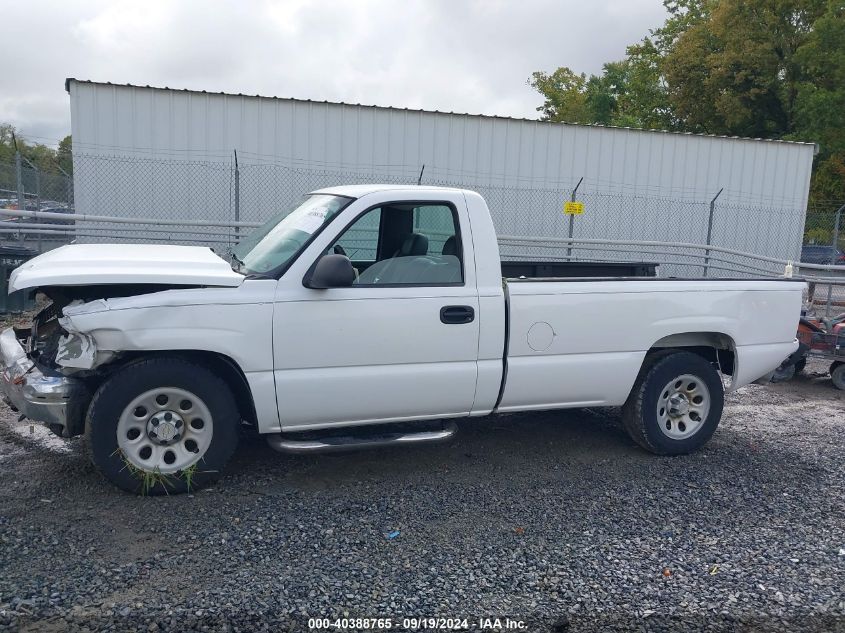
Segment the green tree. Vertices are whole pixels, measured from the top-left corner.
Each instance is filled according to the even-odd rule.
[[[824,3],[819,0],[734,0],[714,3],[706,20],[695,23],[678,36],[665,58],[664,68],[671,104],[685,130],[752,137],[781,138],[795,132],[795,104],[799,83],[804,75],[798,53],[812,32],[813,24],[824,12]]]
[[[56,171],[57,167],[64,169],[69,175],[72,171],[72,144],[70,135],[66,136],[58,145],[57,149],[38,143],[31,144],[26,142],[12,125],[7,123],[0,123],[0,162],[9,163],[15,161],[15,154],[18,150],[22,156],[44,171]]]
[[[795,120],[795,130],[790,138],[809,139],[819,143],[820,151],[814,172],[811,190],[811,205],[817,208],[824,208],[826,203],[831,210],[840,202],[845,202],[845,7],[832,2],[825,12],[815,23],[812,31],[796,54],[796,59],[803,72],[800,80],[797,84],[794,104]]]
[[[664,0],[669,16],[663,26],[654,30],[640,42],[627,47],[625,59],[604,64],[601,74],[587,77],[564,66],[552,73],[534,72],[528,83],[544,96],[544,105],[538,108],[544,120],[580,123],[590,123],[658,129],[680,129],[669,102],[663,67],[667,52],[671,50],[679,36],[691,26],[700,23],[708,14],[709,3],[702,0]]]
[[[0,123],[0,162],[9,163],[14,160],[15,148],[15,128],[9,124],[4,123]]]
[[[664,129],[673,130],[677,128],[667,97],[666,87],[662,76],[660,54],[654,42],[647,38],[638,44],[628,47],[627,56],[624,61],[605,64],[603,72],[605,77],[618,73],[615,113],[610,123],[614,125],[652,129]]]
[[[70,135],[68,135],[59,142],[56,156],[58,165],[68,174],[73,173],[72,148],[72,139]]]
[[[669,17],[640,42],[628,47],[624,60],[605,64],[600,75],[586,77],[564,67],[549,75],[534,72],[533,86],[544,96],[543,118],[550,120],[595,123],[752,137],[813,141],[819,144],[811,191],[811,200],[845,200],[845,4],[840,0],[663,0]],[[559,75],[579,79],[568,84],[535,80]]]
[[[594,123],[593,114],[588,106],[586,93],[587,81],[585,74],[577,74],[567,67],[560,67],[551,74],[538,71],[533,73],[528,83],[544,96],[543,106],[536,108],[543,113],[543,118],[547,120],[566,121],[577,123]]]
[[[635,127],[665,127],[670,125],[669,112],[665,102],[665,92],[659,83],[659,76],[653,58],[648,56],[649,51],[645,48],[623,61],[606,63],[600,75],[577,74],[567,67],[561,67],[551,74],[535,71],[529,84],[544,95],[545,100],[543,106],[539,108],[545,120],[579,123],[613,125]]]

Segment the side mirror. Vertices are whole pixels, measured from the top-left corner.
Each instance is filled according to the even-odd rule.
[[[320,258],[305,277],[303,283],[306,287],[314,289],[324,289],[351,286],[355,279],[355,273],[350,259],[344,255],[336,254],[327,254]]]

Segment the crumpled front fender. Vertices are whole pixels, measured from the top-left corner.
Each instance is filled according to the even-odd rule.
[[[59,323],[66,332],[58,341],[57,352],[55,360],[58,365],[62,367],[76,369],[93,369],[113,359],[116,353],[110,351],[102,351],[98,349],[95,339],[92,335],[80,331],[75,326],[71,318],[66,316],[59,319]]]

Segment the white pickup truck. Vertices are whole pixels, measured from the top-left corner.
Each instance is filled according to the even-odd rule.
[[[450,419],[528,410],[622,406],[625,426],[636,443],[657,454],[682,454],[700,448],[716,430],[723,408],[723,374],[732,390],[767,375],[795,350],[803,284],[788,279],[752,280],[649,278],[503,278],[496,235],[485,201],[475,192],[446,188],[370,185],[329,188],[309,194],[297,208],[278,215],[234,248],[231,264],[203,247],[140,245],[68,245],[40,255],[12,272],[9,290],[37,289],[53,301],[34,318],[32,329],[7,329],[0,335],[5,401],[27,418],[42,421],[64,438],[86,433],[94,463],[113,483],[129,491],[176,492],[205,484],[221,472],[236,447],[241,427],[251,425],[276,449],[293,453],[442,440],[456,432]]]

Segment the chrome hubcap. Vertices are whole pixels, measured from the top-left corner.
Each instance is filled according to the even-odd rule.
[[[672,380],[664,387],[659,396],[656,409],[659,428],[667,437],[678,440],[689,438],[699,431],[704,422],[708,417],[711,400],[709,390],[700,378],[689,374],[684,374]]]
[[[188,468],[201,460],[210,445],[213,434],[212,418],[207,405],[192,392],[173,387],[163,387],[142,393],[131,401],[121,414],[117,427],[118,445],[125,459],[134,466],[144,471],[170,474]]]

